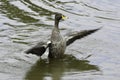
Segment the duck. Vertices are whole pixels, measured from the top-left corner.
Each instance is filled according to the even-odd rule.
[[[59,27],[59,24],[60,20],[65,20],[69,18],[64,15],[60,13],[55,13],[55,18],[54,27],[52,31],[50,41],[46,42],[39,42],[38,44],[31,48],[26,51],[24,52],[28,54],[31,54],[29,53],[34,54],[41,57],[45,52],[48,47],[49,52],[48,57],[49,58],[54,58],[52,59],[56,58],[59,59],[57,58],[62,58],[65,52],[67,46],[68,46],[73,43],[73,42],[77,40],[85,37],[101,29],[102,28],[93,29],[89,30],[85,30],[69,34],[68,36],[67,34],[67,38],[65,38],[61,35]]]

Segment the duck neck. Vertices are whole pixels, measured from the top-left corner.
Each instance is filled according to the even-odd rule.
[[[58,28],[59,24],[59,20],[55,20],[55,27],[59,29],[59,26]]]

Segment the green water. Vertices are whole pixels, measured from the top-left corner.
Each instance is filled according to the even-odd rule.
[[[120,0],[0,0],[0,80],[119,80],[120,78],[120,60],[119,56],[120,50],[120,6]],[[64,35],[70,32],[92,29],[100,27],[104,27],[102,29],[95,33],[83,39],[78,40],[68,47],[65,53],[66,54],[64,58],[59,60],[53,60],[48,62],[46,58],[46,53],[41,59],[37,56],[30,54],[29,56],[23,52],[36,44],[41,41],[47,41],[50,37],[54,22],[54,12],[59,12],[69,17],[69,19],[65,21],[60,22],[60,26],[61,34]]]

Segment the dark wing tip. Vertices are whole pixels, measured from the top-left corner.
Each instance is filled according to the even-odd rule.
[[[51,42],[49,40],[46,44],[46,42],[41,42],[39,43],[35,46],[31,48],[24,52],[27,54],[34,54],[38,56],[42,56],[45,52],[48,47],[50,46]]]
[[[101,29],[102,27],[99,28],[90,30],[84,30],[80,32],[78,32],[75,34],[73,34],[71,38],[67,40],[66,46],[67,44],[67,46],[74,42],[75,40],[83,38],[97,31]]]
[[[29,53],[34,54],[38,56],[42,56],[46,50],[47,49],[43,46],[39,47],[34,47],[24,52],[27,54],[31,54]]]

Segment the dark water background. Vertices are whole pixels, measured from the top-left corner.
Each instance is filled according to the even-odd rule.
[[[120,24],[120,0],[0,0],[0,80],[56,80],[120,80]],[[78,31],[88,29],[92,29],[100,27],[104,27],[102,29],[95,33],[83,39],[78,40],[68,47],[66,53],[66,57],[62,60],[55,60],[48,64],[44,59],[40,60],[38,56],[32,55],[28,55],[24,54],[24,51],[39,42],[45,40],[49,39],[54,22],[54,12],[60,12],[69,17],[69,19],[65,21],[60,23],[60,28],[63,35],[70,32]]]

